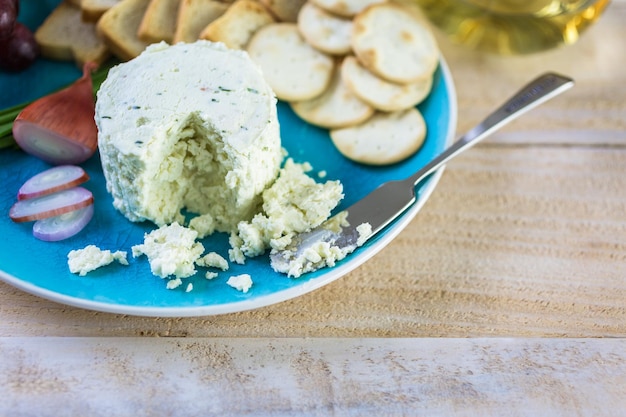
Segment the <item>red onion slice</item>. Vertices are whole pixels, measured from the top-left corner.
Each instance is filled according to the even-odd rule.
[[[91,204],[86,207],[63,214],[45,219],[36,221],[33,226],[33,236],[44,241],[59,241],[75,235],[79,232],[89,223],[93,216],[94,212],[94,205]]]
[[[18,200],[22,200],[39,197],[66,189],[71,188],[88,181],[89,177],[82,167],[71,165],[62,165],[44,171],[34,176],[25,182],[18,191]]]
[[[93,196],[90,191],[82,187],[76,187],[40,197],[19,201],[12,206],[9,213],[10,218],[15,222],[24,222],[38,220],[60,215],[86,206],[93,203]]]

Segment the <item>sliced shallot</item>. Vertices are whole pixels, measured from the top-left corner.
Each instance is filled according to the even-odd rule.
[[[25,222],[43,219],[59,215],[88,206],[93,203],[93,196],[91,192],[83,187],[75,187],[69,189],[50,194],[40,197],[29,199],[19,201],[12,206],[9,213],[10,218],[15,222]]]
[[[18,191],[18,200],[24,200],[39,197],[66,189],[74,187],[87,181],[90,178],[83,168],[73,165],[60,165],[62,166],[53,167],[34,176],[25,182]]]
[[[44,241],[59,241],[75,235],[83,229],[89,222],[92,218],[94,213],[94,205],[92,204],[85,207],[56,216],[36,221],[33,226],[33,236]]]

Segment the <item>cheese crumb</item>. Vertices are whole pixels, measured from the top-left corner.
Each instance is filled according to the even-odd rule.
[[[232,287],[246,294],[253,284],[250,274],[242,274],[240,275],[232,276],[228,279],[227,284]]]
[[[166,288],[172,290],[170,289],[174,289],[182,285],[182,280],[179,278],[169,279],[166,285]]]
[[[211,267],[215,267],[225,271],[229,269],[229,266],[227,260],[216,252],[210,252],[197,260],[196,263],[198,266]]]
[[[195,263],[204,251],[204,247],[200,242],[196,242],[197,232],[186,227],[182,226],[176,222],[169,225],[165,225],[145,235],[143,244],[136,245],[132,247],[133,258],[143,255],[148,257],[152,273],[162,278],[173,275],[177,278],[183,278],[188,277],[196,273]]]
[[[372,229],[371,224],[367,223],[363,223],[356,227],[356,229],[359,235],[357,241],[357,247],[359,247],[363,245],[372,234]]]
[[[128,265],[127,256],[127,252],[121,251],[112,252],[109,250],[102,250],[94,245],[88,245],[84,249],[72,250],[68,253],[68,264],[70,272],[84,276],[88,273],[100,267],[108,265],[117,260],[121,265]]]
[[[205,275],[205,278],[209,280],[214,279],[214,278],[218,277],[218,273],[213,271],[207,271]]]
[[[191,292],[193,289],[193,285],[192,283],[188,283],[187,287],[186,288],[185,292]]]

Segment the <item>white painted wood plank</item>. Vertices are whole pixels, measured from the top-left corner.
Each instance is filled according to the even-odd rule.
[[[626,339],[313,339],[73,338],[0,338],[0,416],[7,416],[199,416],[416,416],[626,416]]]

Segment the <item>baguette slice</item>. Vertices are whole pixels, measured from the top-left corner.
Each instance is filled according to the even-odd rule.
[[[109,9],[121,1],[122,0],[80,0],[80,6],[82,10],[82,20],[88,22],[92,22],[96,23],[103,14]]]
[[[256,31],[264,26],[274,23],[274,18],[270,12],[259,2],[251,0],[238,0],[231,5],[225,13],[207,26],[200,35],[201,39],[204,39],[216,42],[222,42],[231,49],[244,49]]]
[[[177,20],[176,29],[174,36],[173,43],[184,42],[190,43],[198,40],[203,29],[220,16],[226,11],[229,5],[225,3],[213,0],[182,0],[179,11]]]
[[[149,43],[156,43],[161,41],[165,41],[172,44],[176,28],[176,23],[180,4],[180,0],[151,0],[141,21],[137,34],[140,40]]]
[[[35,32],[35,38],[40,47],[42,55],[50,59],[66,61],[75,61],[80,68],[87,62],[102,63],[109,57],[110,53],[102,38],[97,34],[95,24],[82,21],[80,8],[68,2],[61,2]]]
[[[118,58],[124,61],[132,59],[139,55],[149,44],[139,39],[137,32],[142,19],[149,4],[150,0],[123,0],[104,13],[98,22],[97,28],[103,37],[108,47]]]

